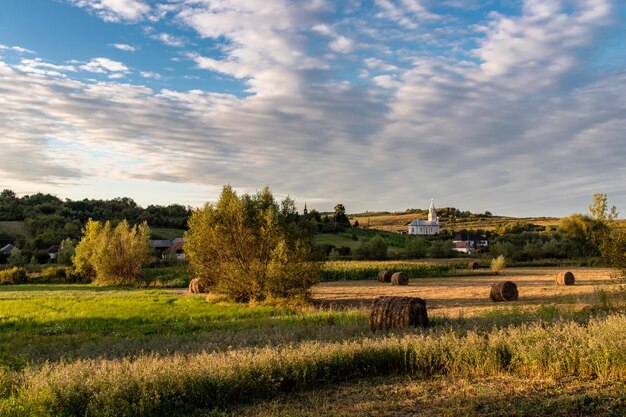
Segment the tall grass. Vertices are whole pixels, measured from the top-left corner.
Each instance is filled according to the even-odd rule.
[[[371,279],[375,279],[380,270],[393,270],[406,272],[411,277],[432,277],[456,275],[457,266],[449,264],[434,264],[419,262],[393,261],[330,261],[325,263],[322,272],[322,281],[352,280]]]
[[[328,383],[375,375],[404,374],[422,377],[440,374],[474,375],[479,376],[509,373],[532,377],[564,377],[597,378],[604,381],[626,380],[626,314],[590,320],[586,326],[570,321],[560,321],[551,325],[531,324],[485,332],[473,331],[461,334],[450,331],[366,339],[358,341],[329,343],[309,342],[284,348],[243,349],[224,353],[162,356],[150,355],[133,360],[84,360],[71,363],[49,364],[37,369],[27,369],[17,373],[5,372],[0,375],[0,416],[169,416],[204,408],[218,407]]]

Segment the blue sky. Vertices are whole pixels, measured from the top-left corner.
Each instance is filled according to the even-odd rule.
[[[341,201],[350,212],[426,207],[433,196],[438,205],[510,215],[563,215],[585,210],[593,192],[608,192],[610,203],[626,208],[626,5],[616,0],[437,1],[433,0],[272,0],[1,0],[0,25],[0,188],[10,188],[22,194],[43,191],[70,198],[128,196],[143,204],[173,202],[196,205],[215,199],[224,183],[247,193],[268,185],[279,195],[290,195],[300,203],[326,211]]]

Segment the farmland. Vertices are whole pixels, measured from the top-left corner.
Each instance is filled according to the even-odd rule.
[[[624,296],[606,268],[574,268],[576,286],[555,287],[553,268],[509,268],[502,278],[491,275],[411,278],[409,286],[396,287],[371,280],[327,281],[314,287],[312,304],[273,301],[244,305],[226,302],[217,297],[195,296],[178,289],[128,289],[102,288],[89,285],[29,285],[0,287],[0,410],[9,415],[77,415],[89,411],[90,415],[299,415],[397,415],[397,406],[409,415],[433,397],[423,415],[441,415],[441,410],[450,409],[449,415],[482,415],[481,410],[492,410],[492,415],[504,415],[504,405],[496,400],[498,391],[506,392],[510,398],[526,398],[525,415],[553,410],[579,410],[584,406],[590,415],[604,415],[602,409],[624,407],[626,371],[625,338]],[[368,306],[376,296],[387,294],[419,296],[427,300],[432,328],[371,334],[367,326]],[[511,279],[519,285],[520,298],[518,302],[493,304],[487,297],[490,284],[499,279]],[[576,393],[584,393],[593,404],[571,402]]]
[[[492,231],[498,226],[514,223],[519,221],[540,226],[557,226],[561,219],[553,217],[530,217],[524,218],[500,216],[492,216],[494,217],[479,219],[463,219],[461,218],[453,220],[447,219],[440,219],[442,229],[447,231],[454,232],[461,230],[481,230]],[[358,221],[360,226],[372,229],[394,232],[404,232],[407,230],[406,226],[412,221],[418,219],[426,219],[425,215],[405,213],[393,213],[370,215],[366,213],[355,214],[350,216],[351,222]],[[619,220],[616,224],[622,229],[626,228],[626,220]]]

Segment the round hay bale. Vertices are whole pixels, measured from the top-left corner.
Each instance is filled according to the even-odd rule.
[[[575,278],[573,273],[568,271],[562,271],[558,273],[556,277],[556,281],[557,285],[562,286],[574,285],[575,283]]]
[[[491,288],[490,299],[495,302],[500,301],[516,301],[518,298],[518,290],[516,284],[510,281],[503,281],[495,283]]]
[[[394,285],[408,285],[409,283],[409,278],[407,274],[403,272],[395,272],[391,277],[391,284]]]
[[[379,271],[378,276],[378,281],[382,283],[389,283],[391,282],[391,278],[393,274],[393,271],[382,270],[384,271]]]
[[[479,269],[480,266],[479,266],[478,262],[474,261],[470,262],[469,262],[468,266],[470,270],[474,270]]]
[[[208,293],[209,291],[209,287],[208,283],[205,279],[199,278],[195,278],[190,281],[189,288],[189,292],[195,294],[201,294]]]
[[[369,321],[370,330],[374,332],[379,329],[386,330],[397,328],[405,328],[409,326],[417,326],[428,327],[428,319],[426,303],[423,299],[415,297],[405,297],[383,296],[376,299],[372,304]]]

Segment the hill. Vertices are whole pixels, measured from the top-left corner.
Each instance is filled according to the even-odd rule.
[[[557,226],[562,218],[554,217],[522,217],[488,216],[473,215],[466,217],[456,218],[444,217],[439,219],[444,231],[453,232],[465,229],[468,230],[476,230],[480,229],[488,231],[493,231],[498,226],[521,221],[527,223],[534,224],[540,226]],[[406,231],[409,223],[418,219],[424,220],[428,218],[425,209],[423,212],[417,213],[413,212],[405,213],[362,213],[350,215],[349,217],[352,223],[358,220],[360,227],[394,232]],[[626,220],[617,220],[618,228],[626,229]]]

